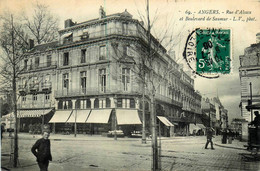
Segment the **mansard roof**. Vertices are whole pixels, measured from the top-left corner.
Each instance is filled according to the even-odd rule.
[[[37,45],[30,50],[29,53],[41,52],[45,52],[46,51],[55,49],[58,45],[58,41],[53,41],[55,42],[51,42],[43,44]]]

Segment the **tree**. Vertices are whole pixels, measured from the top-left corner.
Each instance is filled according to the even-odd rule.
[[[160,88],[161,84],[167,85],[169,80],[170,75],[172,71],[177,70],[173,65],[169,59],[166,48],[170,51],[178,44],[181,33],[178,32],[175,36],[171,28],[174,24],[169,25],[164,29],[160,29],[160,34],[153,34],[158,38],[156,38],[150,33],[158,18],[158,15],[151,23],[150,19],[149,6],[149,1],[147,0],[146,13],[146,17],[140,13],[141,22],[143,25],[139,28],[137,28],[140,39],[130,41],[121,46],[126,46],[127,48],[120,47],[115,42],[113,47],[117,58],[121,65],[131,67],[131,71],[133,71],[137,77],[136,76],[135,80],[142,88],[143,125],[142,143],[146,139],[145,134],[145,126],[144,128],[145,116],[144,101],[146,100],[150,102],[150,121],[152,137],[153,164],[152,169],[157,171],[159,168],[159,157],[157,137],[157,115],[155,109],[156,103],[156,94]],[[125,52],[128,48],[132,48],[132,51],[139,57],[135,58],[132,58]],[[164,64],[161,69],[154,71],[158,66],[158,61]],[[140,41],[133,46],[130,44],[135,41]]]
[[[167,82],[167,78],[175,68],[170,62],[166,60],[164,69],[158,69],[157,74],[154,68],[155,68],[157,64],[157,60],[161,58],[161,56],[165,55],[167,51],[166,48],[170,51],[180,42],[180,36],[182,32],[177,32],[177,34],[173,32],[173,27],[175,23],[174,20],[170,22],[170,25],[166,25],[165,29],[159,29],[160,34],[156,34],[156,31],[154,34],[158,38],[154,38],[151,33],[152,29],[154,29],[155,23],[159,16],[157,13],[158,9],[156,10],[155,17],[152,22],[150,19],[150,9],[149,0],[146,0],[146,17],[139,12],[138,12],[140,17],[142,21],[146,26],[147,33],[146,38],[147,47],[142,48],[141,52],[143,53],[142,58],[142,65],[144,81],[148,92],[147,96],[149,96],[151,109],[150,110],[151,125],[152,139],[152,153],[153,157],[152,164],[152,170],[159,170],[159,156],[157,136],[157,115],[155,110],[156,102],[155,98],[156,94],[156,91],[160,88],[160,84]]]
[[[41,4],[38,1],[34,6],[34,12],[32,16],[30,17],[29,17],[25,15],[23,17],[25,25],[31,38],[35,39],[37,44],[46,43],[50,42],[58,38],[58,18],[54,17],[54,16],[49,10],[47,5]]]
[[[17,168],[18,158],[18,137],[17,106],[17,102],[19,95],[17,92],[17,82],[20,75],[25,69],[22,63],[26,57],[28,51],[30,50],[28,41],[30,36],[37,40],[37,44],[44,43],[52,41],[56,38],[58,27],[58,20],[54,17],[51,14],[48,10],[47,6],[37,3],[34,10],[34,14],[31,18],[24,15],[23,19],[14,17],[14,15],[10,13],[5,13],[0,19],[1,28],[0,33],[0,45],[2,52],[0,56],[2,60],[0,64],[0,73],[1,91],[11,94],[12,98],[12,103],[14,115],[15,128],[14,129],[14,145],[13,149],[14,155],[13,160],[13,166]],[[34,75],[30,75],[23,86],[27,87],[27,83]]]
[[[23,70],[19,64],[24,57],[24,53],[26,52],[28,46],[27,41],[27,36],[23,29],[23,25],[10,13],[6,13],[5,15],[1,17],[1,24],[0,41],[0,45],[3,52],[1,56],[3,62],[1,66],[1,82],[2,90],[9,92],[12,96],[12,104],[13,108],[15,125],[14,132],[14,157],[13,166],[17,168],[18,156],[18,139],[17,130],[18,126],[17,117],[17,87],[16,83],[19,73]]]

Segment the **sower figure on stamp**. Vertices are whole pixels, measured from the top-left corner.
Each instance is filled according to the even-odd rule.
[[[206,130],[206,134],[207,140],[205,147],[206,150],[207,148],[209,143],[211,143],[211,149],[214,150],[212,139],[213,136],[214,138],[213,133],[213,129],[210,127],[209,126]]]
[[[36,142],[31,149],[32,153],[36,156],[39,168],[40,168],[40,171],[48,171],[49,160],[50,161],[52,161],[52,158],[50,144],[50,140],[48,139],[50,134],[50,129],[48,127],[44,126],[44,128],[42,130],[42,138],[36,141]]]

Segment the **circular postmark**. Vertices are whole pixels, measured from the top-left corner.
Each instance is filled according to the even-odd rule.
[[[193,72],[193,73],[202,77],[211,79],[218,78],[222,74],[226,74],[230,73],[230,63],[231,59],[230,46],[230,29],[203,29],[197,28],[190,33],[187,39],[184,50],[183,55],[189,67]]]

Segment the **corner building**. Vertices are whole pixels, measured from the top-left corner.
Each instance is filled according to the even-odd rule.
[[[106,15],[102,7],[99,9],[99,18],[80,23],[74,23],[71,19],[65,20],[65,28],[59,31],[59,40],[55,42],[34,46],[31,41],[31,50],[26,58],[21,64],[25,68],[19,80],[19,92],[22,97],[19,102],[19,110],[39,110],[48,111],[50,116],[41,122],[48,123],[52,123],[52,129],[56,132],[65,132],[73,130],[76,125],[78,132],[84,132],[94,134],[106,133],[111,130],[119,129],[123,131],[125,135],[129,135],[133,131],[140,131],[142,122],[141,112],[142,108],[142,94],[143,90],[140,77],[140,67],[144,53],[141,49],[146,49],[147,45],[147,32],[144,28],[141,22],[132,18],[132,15],[125,11],[121,13]],[[181,88],[182,87],[181,75],[184,74],[180,67],[152,35],[152,44],[160,46],[160,54],[152,68],[157,75],[161,75],[167,71],[167,66],[171,65],[171,70],[158,84],[156,91],[156,107],[157,115],[163,117],[173,123],[178,127],[182,111],[184,96],[187,97]],[[149,124],[150,118],[150,109],[148,93],[146,91],[145,100],[146,129],[150,130]],[[175,131],[170,128],[170,126],[164,123],[164,135],[169,135],[170,130]],[[194,105],[194,100],[185,99],[186,106],[190,105]],[[48,113],[42,112],[41,117],[47,116]],[[188,92],[189,93],[194,93],[194,88]]]

